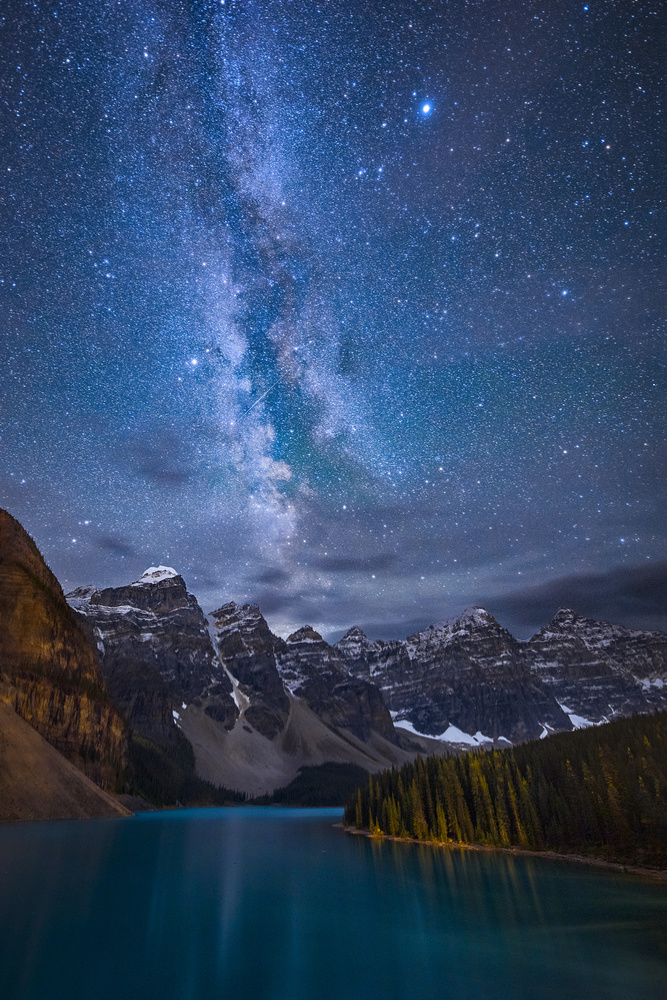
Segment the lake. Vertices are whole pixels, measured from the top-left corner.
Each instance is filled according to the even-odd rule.
[[[667,886],[566,862],[371,840],[333,828],[342,811],[263,808],[238,808],[142,814],[130,819],[0,826],[0,996],[5,1000],[215,1000],[404,1000],[549,1000],[555,998],[598,1000],[663,1000],[667,994]]]

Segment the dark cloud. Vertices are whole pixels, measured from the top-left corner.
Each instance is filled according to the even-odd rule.
[[[190,480],[194,471],[188,456],[186,441],[179,434],[172,430],[149,425],[141,427],[135,432],[126,436],[125,440],[115,450],[115,456],[123,468],[142,477],[157,486],[171,488],[179,488],[185,486]]]
[[[237,598],[237,603],[245,603],[258,604],[260,610],[264,616],[284,614],[287,609],[292,615],[295,609],[294,602],[284,596],[269,592],[264,592],[259,594],[257,598],[247,599],[243,601]],[[297,612],[296,616],[296,620],[306,623],[307,619],[307,613],[301,614]]]
[[[283,570],[278,568],[271,567],[264,570],[255,577],[257,583],[268,586],[286,583],[290,577],[288,573]]]
[[[96,539],[97,546],[104,551],[116,556],[124,558],[133,558],[138,554],[132,545],[120,538],[108,535],[99,535]]]
[[[549,621],[560,607],[568,607],[585,616],[642,629],[667,631],[667,560],[630,567],[617,568],[605,573],[572,575],[554,580],[541,585],[520,590],[500,598],[489,598],[483,601],[486,608],[524,638],[528,629],[531,635]]]
[[[203,574],[188,574],[188,579],[192,579],[196,585],[196,589],[200,591],[207,589],[217,589],[219,592],[223,587],[225,583],[217,577],[205,571]]]

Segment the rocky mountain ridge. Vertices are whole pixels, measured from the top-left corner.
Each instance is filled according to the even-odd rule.
[[[561,609],[551,622],[525,643],[515,639],[483,608],[469,608],[456,618],[432,626],[403,640],[371,642],[356,625],[335,646],[348,669],[355,675],[372,679],[380,688],[393,715],[395,724],[430,736],[453,740],[458,731],[470,742],[517,742],[667,705],[667,637],[661,633],[646,633],[581,617],[569,609]]]
[[[362,740],[368,739],[372,730],[391,741],[397,741],[390,714],[376,685],[363,678],[355,677],[347,668],[338,653],[311,626],[305,626],[290,635],[278,657],[278,669],[284,684],[293,696],[304,699],[329,725],[347,728]]]
[[[208,622],[193,595],[189,594],[183,578],[169,567],[150,567],[137,582],[121,587],[96,590],[90,587],[79,588],[67,596],[70,604],[77,612],[101,655],[106,682],[113,697],[136,732],[163,745],[172,744],[178,737],[176,725],[181,706],[197,700],[212,717],[231,728],[238,714],[233,703],[231,681],[221,666],[211,642]]]
[[[123,587],[99,589],[88,586],[73,591],[68,598],[100,654],[109,690],[136,733],[167,749],[185,737],[193,748],[199,775],[210,782],[260,795],[292,779],[301,766],[334,762],[359,764],[369,770],[390,766],[431,748],[430,741],[396,732],[379,689],[372,683],[349,673],[337,652],[310,629],[303,629],[284,640],[272,633],[257,606],[227,603],[206,617],[179,574],[169,567],[151,567],[139,580]]]
[[[469,608],[454,619],[439,622],[402,640],[370,641],[359,627],[353,627],[332,647],[310,626],[304,626],[284,639],[272,633],[258,606],[228,602],[206,616],[175,569],[153,566],[137,581],[122,588],[80,589],[68,598],[84,617],[101,654],[109,687],[135,727],[152,738],[168,742],[178,730],[193,745],[199,773],[210,781],[261,793],[294,776],[299,766],[328,761],[355,762],[373,771],[420,752],[494,745],[499,747],[657,707],[667,702],[667,637],[585,619],[564,608],[528,642],[518,641],[483,608]]]

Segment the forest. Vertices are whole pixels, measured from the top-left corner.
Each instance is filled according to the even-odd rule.
[[[557,734],[509,749],[470,752],[454,756],[420,758],[397,769],[372,775],[345,807],[345,824],[376,835],[442,843],[453,843],[588,855],[620,863],[667,869],[667,712],[633,716],[575,732]]]

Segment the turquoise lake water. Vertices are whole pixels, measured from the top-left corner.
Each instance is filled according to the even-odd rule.
[[[5,1000],[213,1000],[405,1000],[550,1000],[554,998],[597,1000],[664,1000],[667,995],[667,886],[562,862],[367,840],[333,828],[341,811],[246,808],[174,811],[118,820],[9,825],[0,828],[0,996]]]

